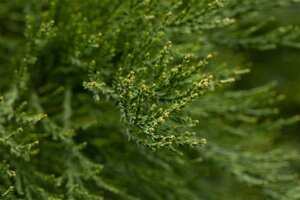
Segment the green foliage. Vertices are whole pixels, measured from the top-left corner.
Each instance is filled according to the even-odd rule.
[[[0,30],[0,88],[3,96],[0,100],[0,194],[3,199],[190,199],[278,199],[296,200],[300,198],[299,178],[296,170],[299,154],[297,150],[280,146],[276,140],[282,127],[299,121],[299,116],[284,119],[277,115],[276,103],[283,98],[274,91],[274,83],[249,90],[236,91],[230,86],[244,74],[249,72],[246,61],[238,55],[232,57],[229,52],[239,49],[263,50],[283,47],[300,48],[300,28],[293,25],[275,26],[274,17],[263,18],[263,11],[291,4],[295,1],[279,0],[274,1],[264,0],[247,1],[197,0],[170,1],[144,0],[83,0],[36,0],[20,1],[4,0],[1,4],[0,19],[5,21]]]

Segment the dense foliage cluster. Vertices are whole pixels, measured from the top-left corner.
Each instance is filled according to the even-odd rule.
[[[2,199],[146,199],[194,200],[203,199],[300,199],[300,180],[297,172],[299,151],[278,145],[276,139],[283,126],[299,121],[299,116],[283,119],[279,117],[275,104],[283,98],[275,92],[273,83],[249,90],[235,91],[230,86],[244,74],[249,72],[250,62],[237,52],[247,49],[259,51],[284,47],[291,48],[300,48],[300,28],[292,25],[277,26],[275,16],[264,16],[265,10],[276,9],[297,2],[293,0],[171,0],[165,1],[151,0],[5,0],[0,2],[0,92],[0,194]]]

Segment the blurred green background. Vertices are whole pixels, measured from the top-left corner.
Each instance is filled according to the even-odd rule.
[[[246,51],[245,53],[247,60],[251,60],[251,73],[246,75],[234,86],[238,89],[250,88],[273,81],[277,81],[277,88],[279,93],[284,94],[285,98],[280,104],[280,116],[285,117],[283,116],[300,115],[300,49],[284,48],[280,48],[280,49],[264,51]],[[277,21],[276,23],[282,24],[291,24],[300,26],[300,3],[283,9],[273,10],[265,13],[266,17],[275,16]],[[285,141],[287,145],[295,145],[300,149],[299,142],[300,144],[300,123],[298,123],[285,128],[282,132],[280,139]]]

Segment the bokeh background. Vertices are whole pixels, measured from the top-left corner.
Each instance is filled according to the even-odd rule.
[[[275,50],[259,51],[244,51],[245,56],[251,60],[251,72],[243,77],[235,86],[238,89],[250,88],[276,80],[278,92],[284,95],[285,99],[279,104],[280,110],[279,114],[281,117],[295,115],[300,115],[300,50],[291,48],[280,48]],[[300,2],[298,4],[284,8],[276,9],[265,13],[266,18],[272,16],[276,17],[276,23],[282,24],[291,24],[300,26]],[[280,138],[279,137],[280,143],[285,142],[286,145],[292,145],[300,149],[300,122],[284,129]]]

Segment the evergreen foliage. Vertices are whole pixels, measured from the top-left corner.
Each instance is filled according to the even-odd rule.
[[[2,199],[56,199],[184,199],[278,199],[295,200],[300,199],[300,181],[298,173],[299,151],[280,146],[276,141],[282,127],[299,121],[299,115],[286,119],[280,118],[276,104],[283,97],[274,91],[273,83],[249,90],[236,91],[230,86],[244,74],[249,72],[247,61],[236,52],[249,49],[258,51],[283,47],[300,48],[300,28],[294,25],[276,26],[276,17],[264,17],[263,12],[269,9],[278,9],[296,2],[296,0],[181,0],[170,0],[166,1],[150,0],[5,0],[0,2],[0,84],[1,97],[0,102],[0,193]]]

